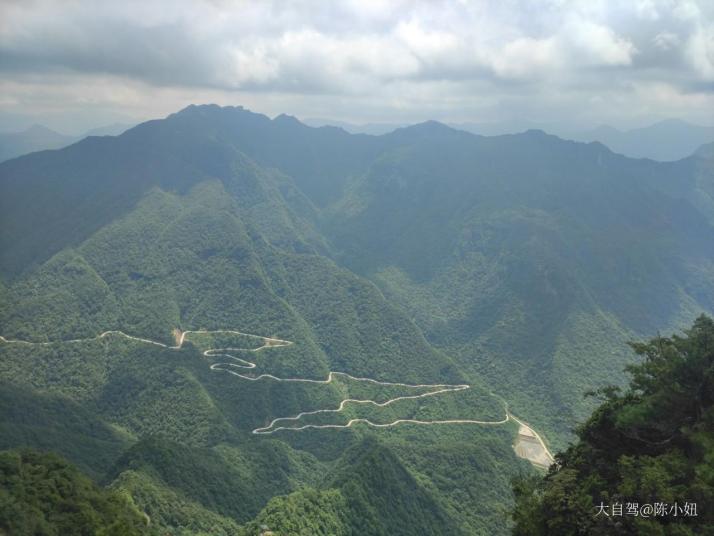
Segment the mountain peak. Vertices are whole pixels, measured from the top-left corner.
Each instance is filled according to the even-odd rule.
[[[276,116],[273,120],[274,123],[281,125],[296,127],[306,127],[303,123],[295,117],[284,113],[279,114],[281,115]]]
[[[428,120],[423,122],[415,124],[411,126],[405,128],[410,129],[428,131],[434,132],[445,131],[452,131],[455,130],[445,124],[435,120]]]
[[[552,137],[556,137],[540,129],[529,129],[525,131],[522,133],[529,136],[538,137],[543,137],[547,136]]]
[[[222,106],[211,103],[206,104],[192,104],[171,115],[176,116],[183,116],[197,114],[207,114],[230,113],[250,112],[242,106],[239,105],[235,106]]]
[[[399,128],[385,136],[393,136],[401,138],[414,138],[414,139],[454,137],[473,136],[475,135],[459,130],[455,129],[435,120],[430,120],[405,127]]]
[[[22,132],[23,134],[40,135],[51,135],[60,136],[63,135],[43,125],[37,123],[32,125],[26,129]]]
[[[284,122],[301,123],[296,117],[288,114],[282,113],[281,113],[273,119],[275,121]]]

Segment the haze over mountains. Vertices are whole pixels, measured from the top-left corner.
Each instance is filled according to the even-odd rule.
[[[647,158],[664,161],[671,161],[680,159],[690,155],[700,146],[714,141],[714,127],[695,125],[678,119],[668,119],[646,127],[623,131],[604,125],[590,131],[571,134],[572,139],[583,141],[598,141],[606,145],[615,152],[635,158]]]
[[[130,125],[115,123],[110,125],[94,128],[79,136],[72,136],[59,133],[44,126],[36,124],[22,131],[16,132],[6,132],[0,133],[0,162],[33,152],[64,147],[89,136],[119,135],[130,127]]]
[[[479,136],[430,121],[377,136],[350,133],[335,127],[312,128],[285,114],[272,119],[240,107],[190,106],[164,119],[146,122],[114,137],[89,137],[61,150],[26,155],[0,164],[0,308],[1,447],[52,446],[110,488],[124,491],[155,526],[167,530],[233,534],[301,519],[343,534],[506,534],[501,508],[511,502],[510,477],[533,469],[511,449],[518,427],[503,416],[506,409],[531,424],[554,447],[563,447],[593,406],[583,393],[622,379],[622,368],[636,359],[624,342],[684,327],[702,312],[714,312],[714,161],[707,149],[673,162],[627,158],[598,143],[570,142],[537,130],[499,136]],[[471,389],[423,398],[406,396],[427,384],[469,385]],[[176,330],[234,330],[259,336],[199,334],[176,350]],[[349,405],[343,413],[319,414],[349,397],[397,403]],[[251,432],[287,416],[286,427],[318,426],[263,435]],[[240,360],[213,369],[216,348],[234,349]],[[421,421],[468,420],[502,424],[389,424],[406,419]],[[342,429],[350,419],[368,419],[383,429],[361,423]],[[274,337],[294,344],[277,348],[261,337]],[[92,338],[113,329],[154,343],[113,334]],[[348,374],[325,384],[331,370]],[[40,346],[7,341],[52,342]]]
[[[678,119],[668,119],[643,127],[626,130],[620,130],[606,124],[589,130],[576,129],[565,124],[541,124],[524,121],[486,123],[462,122],[450,124],[453,128],[485,136],[495,136],[523,132],[527,130],[540,129],[565,139],[588,142],[595,141],[602,143],[614,152],[633,158],[648,158],[660,161],[672,161],[687,157],[694,153],[700,146],[714,141],[714,127],[697,125]],[[304,123],[316,127],[328,125],[336,126],[355,134],[359,133],[377,135],[385,134],[408,125],[401,124],[381,123],[357,124],[326,119],[308,119]]]
[[[527,130],[541,129],[565,139],[588,142],[595,141],[602,143],[615,152],[632,158],[648,158],[659,161],[673,161],[692,155],[700,146],[714,142],[714,127],[701,126],[676,119],[668,119],[644,127],[622,131],[605,124],[590,130],[575,130],[564,125],[539,125],[535,123],[514,122],[494,123],[476,123],[468,122],[449,124],[452,128],[486,136],[495,136],[523,132]],[[34,125],[23,131],[0,133],[0,162],[35,151],[64,147],[89,136],[119,135],[131,126],[127,124],[116,123],[92,129],[79,136],[70,136],[56,132],[41,125]],[[308,127],[335,126],[353,134],[383,135],[409,125],[393,123],[372,123],[358,124],[328,119],[310,118],[303,121]]]

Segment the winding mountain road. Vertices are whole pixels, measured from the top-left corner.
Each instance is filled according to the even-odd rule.
[[[229,347],[205,350],[202,355],[208,358],[225,358],[231,361],[217,362],[210,365],[211,370],[225,372],[249,381],[256,381],[265,379],[280,382],[328,384],[340,376],[353,381],[370,383],[381,386],[411,389],[432,389],[425,393],[395,397],[382,402],[366,399],[357,399],[349,398],[342,400],[337,408],[302,412],[292,417],[280,417],[275,419],[267,426],[254,429],[252,434],[270,434],[280,431],[303,431],[309,429],[345,429],[359,423],[366,424],[375,428],[389,428],[401,424],[434,425],[464,424],[493,426],[505,424],[512,419],[520,425],[521,429],[531,433],[540,447],[535,453],[532,449],[519,449],[515,446],[517,454],[540,466],[545,466],[547,461],[551,463],[555,460],[541,437],[528,425],[510,413],[507,402],[500,396],[490,393],[502,402],[504,409],[504,418],[493,421],[469,419],[431,420],[407,419],[397,419],[389,423],[376,423],[364,418],[352,418],[345,424],[308,424],[300,426],[276,426],[283,423],[296,422],[306,416],[341,413],[347,405],[371,405],[379,408],[388,406],[399,401],[425,398],[445,393],[462,391],[471,388],[469,384],[413,384],[380,381],[371,378],[357,377],[342,372],[330,371],[325,381],[305,378],[282,378],[269,374],[250,376],[239,372],[235,369],[254,369],[256,364],[236,356],[229,352],[258,352],[267,348],[283,347],[293,345],[292,341],[256,335],[233,330],[191,330],[179,332],[176,345],[171,345],[148,339],[130,335],[118,330],[109,330],[90,338],[45,342],[36,342],[8,339],[0,335],[0,342],[8,344],[47,346],[60,343],[73,344],[98,340],[115,335],[131,340],[172,350],[180,350],[191,334],[215,335],[222,334],[243,336],[260,340],[263,344],[256,348],[245,348]]]

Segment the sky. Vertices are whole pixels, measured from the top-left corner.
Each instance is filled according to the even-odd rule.
[[[166,115],[195,102],[242,106],[272,116],[285,113],[302,118],[330,118],[357,123],[410,123],[433,119],[446,122],[564,124],[585,128],[606,124],[626,129],[673,117],[708,125],[714,124],[714,0],[561,0],[423,1],[347,0],[343,1],[135,0],[0,0],[0,130],[12,130],[38,122],[71,134],[113,122],[131,123]]]

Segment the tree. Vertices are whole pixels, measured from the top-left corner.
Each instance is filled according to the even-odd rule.
[[[133,506],[128,498],[117,493],[100,488],[73,466],[56,454],[24,449],[0,452],[0,534],[51,536],[135,536],[154,533],[149,530],[146,517]]]
[[[517,503],[512,513],[515,535],[575,534],[610,535],[624,534],[657,535],[714,534],[714,320],[702,315],[683,336],[659,337],[630,345],[643,361],[627,368],[632,377],[629,387],[622,395],[614,389],[604,391],[606,399],[586,423],[577,430],[578,441],[556,457],[556,463],[544,478],[519,478],[512,484]]]

